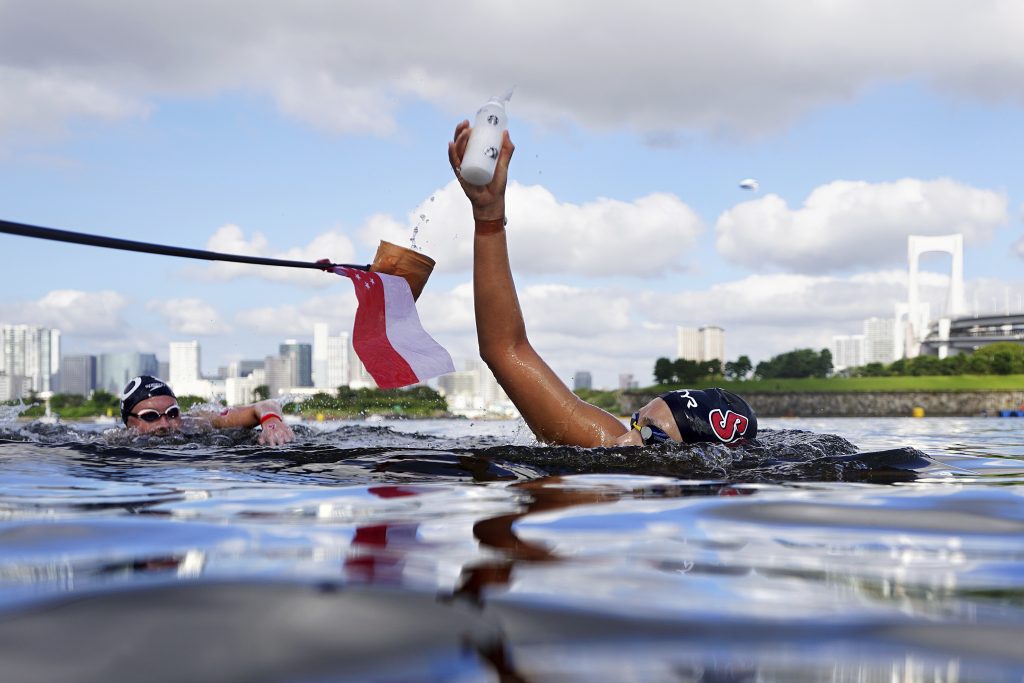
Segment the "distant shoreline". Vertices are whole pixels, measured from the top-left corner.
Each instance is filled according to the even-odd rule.
[[[1024,404],[1024,384],[1019,390],[957,391],[891,391],[821,392],[807,391],[785,392],[739,392],[750,404],[760,417],[973,417],[983,416],[998,417],[1001,411],[1020,409]],[[623,413],[628,413],[638,408],[659,394],[629,393],[621,397]]]
[[[897,393],[904,392],[927,393],[1006,391],[1024,390],[1024,374],[1010,375],[949,375],[870,377],[848,377],[752,380],[739,381],[713,380],[711,385],[721,387],[742,395],[752,394],[813,392],[818,393]],[[669,386],[659,391],[659,386],[652,386],[638,391],[642,393],[659,392],[681,387]]]

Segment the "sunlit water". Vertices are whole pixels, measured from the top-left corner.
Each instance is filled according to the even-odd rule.
[[[263,449],[247,431],[132,440],[107,426],[27,423],[0,420],[0,668],[4,680],[435,681],[545,680],[764,681],[1022,681],[1024,669],[1024,418],[763,420],[760,444],[742,450],[707,446],[596,450],[538,447],[520,422],[451,420],[313,423],[297,426],[298,440],[286,448]]]

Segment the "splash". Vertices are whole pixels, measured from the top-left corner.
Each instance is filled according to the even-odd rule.
[[[38,403],[25,404],[20,398],[19,403],[15,405],[0,405],[0,423],[7,422],[11,422],[15,420],[24,412],[38,405]]]
[[[418,222],[413,226],[410,241],[410,248],[415,251],[423,251],[417,244],[417,238],[421,229],[426,226],[426,224],[431,221],[426,213],[420,213],[418,216]],[[429,201],[433,202],[435,198],[431,196]]]
[[[423,252],[417,243],[417,238],[421,229],[430,221],[427,213],[419,213],[417,223],[413,226],[410,241],[410,246],[411,250]],[[437,197],[431,195],[429,198],[429,202],[433,203]]]

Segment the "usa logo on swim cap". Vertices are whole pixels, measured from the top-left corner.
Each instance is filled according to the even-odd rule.
[[[731,443],[736,440],[742,438],[749,424],[749,419],[745,416],[729,410],[723,415],[721,410],[717,408],[709,412],[709,422],[714,433],[723,443]]]
[[[732,445],[757,436],[757,418],[751,407],[739,396],[719,388],[700,390],[691,389],[668,392],[659,396],[669,406],[683,443],[716,442]]]

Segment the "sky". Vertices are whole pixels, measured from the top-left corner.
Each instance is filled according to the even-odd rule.
[[[425,329],[461,362],[477,357],[471,288],[472,214],[446,159],[453,128],[490,97],[515,88],[508,110],[514,152],[507,201],[509,248],[530,340],[567,384],[579,369],[592,372],[595,386],[614,388],[623,372],[648,385],[656,358],[676,356],[676,326],[725,328],[727,361],[746,354],[755,362],[795,348],[825,348],[834,335],[860,333],[865,317],[892,317],[895,303],[907,300],[907,235],[964,234],[967,307],[974,313],[1021,311],[1024,292],[1024,5],[1013,1],[859,0],[700,2],[355,2],[246,0],[154,2],[0,0],[0,219],[191,248],[303,260],[369,263],[380,240],[416,246],[438,263],[417,307]],[[356,302],[348,280],[313,271],[194,261],[56,243],[0,234],[0,321],[61,328],[65,353],[147,350],[167,360],[167,342],[197,339],[207,374],[232,361],[273,355],[284,339],[311,341],[313,324],[327,321],[333,333],[350,330]],[[943,311],[951,257],[935,253],[921,260],[923,295]],[[745,177],[759,180],[756,192],[738,187]]]

